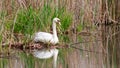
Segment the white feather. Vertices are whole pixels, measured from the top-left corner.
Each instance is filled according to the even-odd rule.
[[[41,32],[35,33],[34,40],[35,42],[39,42],[50,43],[54,44],[59,43],[59,41],[57,35],[56,27],[56,23],[60,23],[60,19],[58,18],[54,18],[53,21],[53,25],[52,26],[53,30],[53,34],[52,34],[45,32]]]

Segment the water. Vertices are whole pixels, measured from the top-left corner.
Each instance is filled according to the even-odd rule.
[[[10,51],[13,53],[6,55],[4,55],[4,56],[0,58],[0,68],[54,68],[52,67],[56,68],[54,67],[54,63],[53,60],[54,62],[53,56],[56,54],[53,54],[53,52],[49,50],[45,51],[46,50],[40,51],[38,51],[34,50],[36,51],[27,52],[15,50]],[[57,50],[54,52],[58,52],[58,50],[60,51],[59,52],[57,59],[57,68],[104,68],[101,66],[105,65],[101,62],[103,62],[102,59],[102,54],[98,53],[85,51],[72,48],[69,48],[65,49],[59,49]],[[50,55],[46,57],[44,57],[46,55]],[[43,53],[43,56],[40,56],[42,55]],[[48,59],[45,59],[46,58]]]
[[[53,57],[53,68],[57,68],[57,61],[59,50],[57,49],[44,49],[42,50],[35,50],[33,53],[34,57],[36,57],[40,59],[47,59]]]

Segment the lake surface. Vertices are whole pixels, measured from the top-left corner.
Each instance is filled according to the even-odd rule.
[[[69,48],[58,49],[59,51],[57,61],[57,68],[105,68],[106,65],[105,64],[104,56],[105,56],[102,52],[102,50],[98,49],[102,46],[98,45],[93,46],[91,43],[91,42],[89,43],[85,44],[87,43],[78,44],[74,45],[74,49],[73,47]],[[41,59],[37,57],[33,54],[35,52],[31,51],[28,51],[26,52],[18,50],[10,49],[10,53],[6,54],[8,53],[5,53],[1,54],[0,63],[0,68],[53,68],[53,57],[46,59]],[[95,42],[94,43],[95,45]]]

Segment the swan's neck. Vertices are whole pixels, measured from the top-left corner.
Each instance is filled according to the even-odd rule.
[[[52,26],[53,28],[53,37],[56,38],[57,38],[56,26],[56,23],[54,21]]]

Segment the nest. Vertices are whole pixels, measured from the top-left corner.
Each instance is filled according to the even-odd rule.
[[[55,44],[57,45],[52,44],[48,44],[41,42],[36,43],[31,41],[30,42],[24,43],[22,43],[16,42],[12,44],[8,44],[8,47],[15,49],[26,50],[26,49],[31,50],[37,49],[40,50],[44,49],[48,49],[61,48],[67,48],[69,46],[66,44]],[[2,46],[5,47],[5,45]]]

